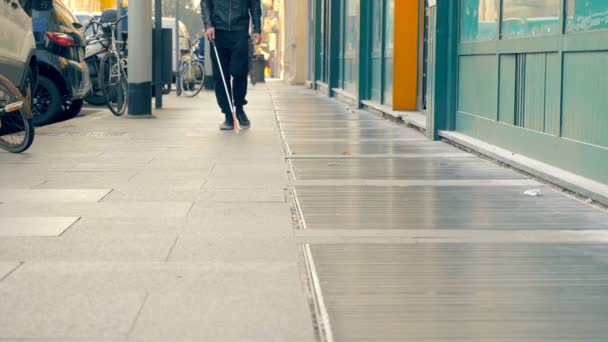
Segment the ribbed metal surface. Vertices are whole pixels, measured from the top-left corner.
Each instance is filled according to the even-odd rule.
[[[419,132],[388,121],[354,118],[349,107],[306,91],[270,84],[278,109],[279,121],[296,181],[292,182],[296,214],[302,231],[303,251],[318,332],[333,341],[465,342],[558,341],[608,341],[608,246],[560,245],[575,230],[608,229],[608,213],[544,186],[539,197],[527,196],[523,193],[538,184],[522,176],[443,143],[427,141]],[[585,241],[602,241],[604,231],[580,232]]]
[[[296,130],[282,131],[287,141],[292,142],[304,139],[342,139],[346,140],[359,141],[362,139],[382,139],[390,140],[398,138],[413,138],[424,139],[424,136],[419,132],[413,130],[409,130],[401,128],[396,128],[392,129],[366,129],[358,130],[354,129],[326,130]]]
[[[366,179],[377,180],[392,179],[399,180],[420,179],[424,180],[433,179],[522,179],[527,178],[516,172],[503,168],[484,160],[477,158],[378,158],[371,162],[365,159],[355,158],[317,158],[315,159],[298,159],[290,160],[296,178],[300,180],[315,179]]]
[[[339,155],[350,154],[354,155],[361,154],[406,154],[429,153],[436,153],[457,152],[457,149],[445,143],[424,141],[418,142],[403,141],[363,142],[315,142],[315,141],[287,143],[292,154],[324,154]]]
[[[278,113],[279,122],[284,123],[303,123],[325,121],[335,122],[336,121],[380,121],[384,122],[383,118],[370,114],[365,115],[355,114],[331,113],[317,113],[314,115],[307,114],[293,113],[286,113],[284,114]]]
[[[311,229],[531,229],[563,229],[568,230],[591,229],[608,229],[608,213],[567,197],[546,187],[542,187],[542,197],[532,197],[522,194],[528,189],[520,186],[504,187],[487,186],[483,187],[452,187],[416,186],[408,187],[386,186],[296,186],[295,190],[306,228]]]
[[[386,122],[382,121],[372,120],[367,121],[353,120],[342,120],[340,121],[319,121],[297,122],[281,122],[280,125],[283,130],[318,129],[361,129],[370,128],[374,129],[383,128],[389,127]]]
[[[312,245],[311,250],[335,341],[411,341],[415,342],[474,341],[494,342],[519,341],[535,341],[602,342],[608,339],[608,246],[573,245],[453,244],[426,244],[422,245]]]

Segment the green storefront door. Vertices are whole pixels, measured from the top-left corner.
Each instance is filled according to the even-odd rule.
[[[458,49],[458,76],[456,129],[485,141],[601,182],[608,183],[608,95],[608,0],[462,0],[460,7],[460,43]]]

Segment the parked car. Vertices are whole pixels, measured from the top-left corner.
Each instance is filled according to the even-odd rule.
[[[50,2],[26,0],[13,0],[11,1],[0,1],[0,73],[9,79],[26,96],[30,94],[36,83],[37,69],[36,49],[34,39],[31,16],[33,8],[44,8],[44,6],[50,6]]]
[[[90,90],[89,72],[85,60],[85,39],[78,21],[69,9],[59,0],[54,0],[52,8],[44,11],[34,11],[32,19],[37,50],[36,54],[39,72],[38,85],[34,95],[33,111],[34,115],[34,123],[38,125],[50,123],[57,120],[73,118],[80,112],[84,98]]]

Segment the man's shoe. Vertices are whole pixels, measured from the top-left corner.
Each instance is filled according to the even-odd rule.
[[[250,128],[251,124],[250,121],[247,116],[244,112],[237,112],[237,118],[239,122],[241,128],[245,129]]]
[[[220,130],[233,130],[234,128],[234,124],[231,122],[229,122],[226,120],[219,126]]]

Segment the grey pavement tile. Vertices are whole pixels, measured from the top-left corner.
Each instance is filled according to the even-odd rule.
[[[101,293],[97,291],[84,289],[77,291],[62,287],[50,287],[43,283],[27,283],[20,286],[7,288],[4,284],[0,284],[0,318],[0,338],[25,340],[34,339],[57,339],[61,340],[84,339],[115,339],[126,338],[139,312],[146,296],[144,292]]]
[[[69,289],[75,292],[89,290],[101,293],[145,292],[152,293],[196,293],[202,291],[222,296],[223,292],[243,291],[243,288],[260,293],[293,293],[295,302],[301,299],[297,266],[294,262],[241,262],[237,263],[215,262],[124,262],[46,261],[42,260],[25,262],[18,270],[2,282],[3,289],[16,289],[33,284],[44,284],[50,289]]]
[[[195,291],[183,292],[152,293],[136,325],[131,339],[141,341],[154,340],[243,341],[315,341],[310,314],[297,274],[295,264],[280,271],[267,271],[264,264],[258,264],[259,270],[229,274],[214,272],[214,286],[199,285]]]
[[[68,171],[77,172],[120,172],[131,173],[136,172],[140,170],[148,165],[147,163],[131,163],[133,164],[122,163],[106,162],[102,163],[96,162],[87,162],[85,163],[79,163],[68,169]]]
[[[210,176],[207,180],[204,186],[206,188],[223,188],[246,189],[284,187],[289,183],[289,181],[286,173],[284,176],[271,176],[273,175],[250,178],[246,176],[220,177],[214,176]]]
[[[204,222],[211,224],[232,224],[236,225],[240,224],[247,225],[289,225],[292,223],[291,218],[291,213],[289,207],[286,203],[268,203],[246,202],[224,203],[197,202],[189,213],[189,218],[197,218]]]
[[[186,217],[192,206],[192,202],[112,202],[90,203],[28,203],[3,203],[0,207],[0,217],[28,217],[37,216],[41,217],[54,216],[75,216],[99,218],[126,217],[155,217],[159,218],[168,217]]]
[[[173,248],[168,260],[171,261],[182,262],[186,261],[195,262],[290,262],[296,262],[299,249],[297,248],[292,237],[270,237],[266,236],[260,237],[228,237],[215,234],[210,238],[203,236],[181,236]]]
[[[0,217],[0,237],[9,236],[59,236],[67,229],[71,227],[74,223],[78,221],[79,217]]]
[[[199,199],[201,201],[224,202],[266,202],[285,203],[286,199],[285,194],[285,188],[281,187],[266,188],[236,189],[227,188],[221,189],[204,187]]]
[[[0,280],[3,280],[18,268],[21,264],[20,262],[0,262]]]
[[[198,200],[202,191],[202,184],[199,182],[193,182],[184,184],[172,182],[168,183],[151,183],[154,184],[139,183],[113,190],[103,201],[107,202],[122,201],[120,202],[131,201],[166,202],[166,201],[193,202]]]
[[[127,238],[131,237],[162,236],[170,236],[175,237],[181,233],[186,225],[186,218],[160,218],[136,217],[134,218],[82,218],[63,234],[66,238],[85,237],[120,237]]]
[[[129,180],[133,183],[141,183],[164,182],[170,182],[178,184],[183,183],[194,183],[196,182],[203,183],[208,176],[211,169],[204,169],[188,171],[170,170],[148,170],[144,169]]]
[[[42,177],[36,176],[38,177],[29,177],[26,179],[20,178],[22,179],[6,179],[4,180],[0,179],[0,189],[9,189],[22,188],[26,189],[36,187],[46,182],[46,180]]]
[[[19,202],[53,202],[57,203],[74,202],[97,202],[104,198],[111,190],[109,189],[4,189],[0,188],[0,202],[8,203]]]
[[[91,237],[83,237],[79,236],[72,238],[26,237],[0,237],[0,261],[80,261],[108,261],[141,262],[164,261],[175,241],[174,236],[133,237],[116,236],[104,237],[97,236]]]
[[[248,180],[273,178],[284,179],[288,176],[287,175],[288,166],[285,162],[281,165],[271,164],[267,165],[263,163],[257,163],[235,164],[217,163],[213,169],[210,178],[216,177],[226,178],[224,177],[233,178],[244,178]]]

